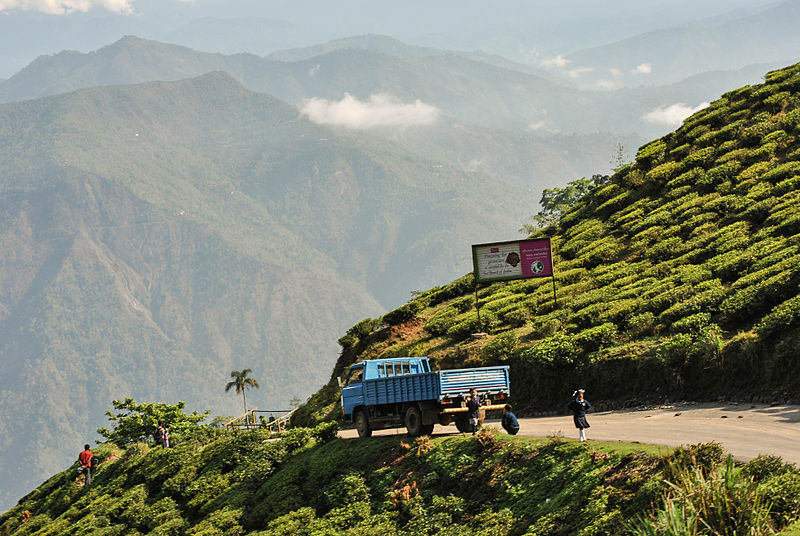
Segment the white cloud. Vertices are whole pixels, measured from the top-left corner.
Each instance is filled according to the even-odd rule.
[[[432,123],[438,119],[440,112],[435,106],[429,105],[417,100],[412,103],[402,103],[396,97],[386,94],[374,94],[366,101],[360,101],[349,94],[345,95],[340,101],[333,101],[317,98],[307,99],[302,105],[300,111],[302,115],[307,116],[313,123],[342,126],[353,129],[366,129],[384,126],[402,126],[425,125]]]
[[[555,58],[545,58],[540,61],[540,66],[547,68],[555,67],[558,68],[562,68],[569,64],[570,60],[558,54]]]
[[[571,78],[578,78],[582,74],[593,71],[595,69],[588,67],[578,67],[567,71],[567,75]]]
[[[648,74],[652,72],[652,65],[649,63],[642,63],[634,68],[633,70],[632,68],[632,73],[637,74]]]
[[[619,77],[622,73],[621,69],[617,68],[613,68],[609,69],[610,74],[614,77]]]
[[[131,14],[134,12],[133,7],[134,0],[0,0],[0,12],[14,9],[39,11],[48,14],[58,15],[76,12],[85,12],[95,7],[102,7],[109,11],[122,14]]]
[[[650,123],[671,126],[679,126],[682,122],[685,119],[701,109],[707,107],[710,103],[704,102],[694,108],[682,103],[677,103],[667,106],[661,106],[644,114],[641,118]]]
[[[614,89],[620,86],[620,83],[612,80],[602,79],[594,83],[594,89],[603,90],[609,90]]]

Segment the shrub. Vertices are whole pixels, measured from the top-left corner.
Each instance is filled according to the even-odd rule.
[[[524,326],[529,320],[530,316],[526,307],[516,306],[501,313],[502,320],[510,326],[516,328]]]
[[[782,180],[793,176],[800,173],[800,162],[796,161],[791,161],[779,165],[776,167],[764,173],[761,178],[766,181],[776,183]]]
[[[662,159],[666,150],[666,143],[662,140],[655,140],[641,147],[636,154],[636,161],[643,164],[649,164],[658,161]]]
[[[793,471],[775,476],[763,484],[764,498],[772,504],[771,515],[781,526],[792,522],[800,518],[800,473]]]
[[[491,363],[506,362],[511,358],[518,343],[518,339],[516,335],[513,331],[508,331],[500,334],[484,346],[483,351],[484,357],[486,361]]]
[[[792,470],[793,466],[784,462],[781,457],[762,454],[751,460],[742,468],[742,474],[758,482],[765,481],[774,476],[783,474]]]
[[[752,178],[760,179],[762,175],[774,167],[775,167],[775,162],[757,162],[744,170],[739,174],[738,178],[741,182]]]
[[[672,177],[680,173],[682,169],[682,163],[672,161],[670,162],[666,162],[655,167],[645,174],[646,179],[657,182],[665,182]]]
[[[457,315],[453,309],[446,308],[429,319],[424,325],[424,329],[433,336],[441,336],[446,334],[449,329],[453,326]]]
[[[381,323],[389,325],[398,325],[411,320],[416,317],[417,314],[425,308],[425,302],[418,300],[416,300],[403,305],[384,315],[381,320]]]
[[[746,146],[754,146],[759,144],[762,140],[762,138],[772,130],[771,124],[767,122],[761,122],[744,129],[740,135],[740,139]]]
[[[698,468],[692,469],[679,468],[673,482],[669,483],[670,489],[655,520],[640,520],[633,526],[637,533],[643,535],[693,535],[705,534],[728,535],[747,534],[752,536],[773,534],[769,514],[771,504],[755,483],[744,478],[736,470],[730,455],[725,466],[717,477],[712,477]]]
[[[614,344],[618,333],[617,326],[612,323],[605,323],[603,324],[586,329],[574,336],[574,342],[580,346],[584,352],[589,353]]]
[[[460,320],[456,319],[456,323],[448,329],[447,335],[455,339],[463,339],[468,337],[473,333],[484,331],[490,332],[499,325],[499,320],[496,314],[490,311],[482,311],[479,320],[477,312],[472,312],[461,315]]]
[[[800,324],[800,295],[795,295],[774,308],[757,323],[754,329],[759,336],[765,338],[770,337],[792,327]]]
[[[673,323],[671,327],[671,331],[678,333],[687,333],[698,334],[710,324],[711,315],[707,313],[702,312],[681,319]]]
[[[338,422],[334,421],[329,422],[322,422],[312,429],[312,436],[322,443],[330,441],[337,438],[340,427]]]
[[[797,130],[800,126],[800,108],[796,108],[787,113],[781,118],[780,125],[785,131],[790,131]]]
[[[344,348],[355,346],[360,340],[370,334],[379,326],[380,322],[378,319],[367,318],[353,325],[338,341],[340,345]]]
[[[710,162],[713,161],[716,151],[714,147],[705,147],[705,148],[693,151],[683,159],[683,164],[687,167],[700,166],[704,166]]]
[[[331,509],[351,504],[370,500],[370,492],[365,480],[362,476],[356,473],[350,473],[345,475],[328,488],[325,494],[328,504]]]
[[[573,338],[563,333],[558,333],[541,341],[522,353],[522,357],[527,361],[535,363],[544,363],[558,365],[569,365],[575,362],[579,348],[575,345]]]
[[[635,337],[652,334],[654,332],[655,324],[655,318],[652,312],[645,312],[640,314],[631,316],[627,321],[627,329],[630,334]]]

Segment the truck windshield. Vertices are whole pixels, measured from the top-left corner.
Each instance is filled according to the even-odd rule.
[[[356,383],[360,383],[363,378],[363,367],[360,367],[351,369],[349,377],[346,385],[349,386]]]

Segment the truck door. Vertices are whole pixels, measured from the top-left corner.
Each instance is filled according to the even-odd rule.
[[[354,365],[351,368],[344,386],[342,390],[342,406],[344,414],[352,418],[352,413],[353,409],[364,404],[364,399],[362,385],[364,369],[364,365]]]

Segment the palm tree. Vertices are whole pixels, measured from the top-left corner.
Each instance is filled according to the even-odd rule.
[[[244,412],[247,413],[246,395],[245,391],[247,387],[252,387],[259,388],[260,386],[257,380],[256,380],[247,376],[253,371],[250,369],[243,369],[241,372],[236,370],[232,371],[230,375],[233,380],[227,383],[224,391],[227,392],[234,387],[236,394],[242,394],[244,407]]]

